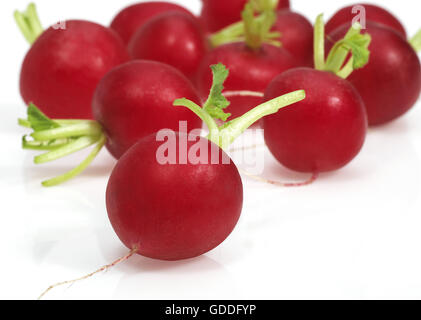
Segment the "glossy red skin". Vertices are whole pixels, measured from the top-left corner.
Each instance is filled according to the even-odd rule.
[[[333,15],[331,19],[327,22],[325,31],[327,35],[331,33],[336,29],[343,26],[345,24],[347,27],[349,29],[355,16],[358,14],[352,14],[352,7],[359,5],[363,5],[366,10],[366,15],[367,21],[375,22],[383,26],[391,28],[402,35],[405,38],[407,38],[406,30],[400,21],[391,13],[385,9],[381,7],[373,5],[367,4],[355,4],[341,9]]]
[[[353,84],[364,100],[367,111],[370,126],[381,125],[400,117],[413,107],[419,98],[421,90],[421,68],[420,61],[417,54],[408,42],[397,33],[389,28],[384,28],[376,24],[369,23],[363,33],[370,33],[372,40],[369,50],[371,51],[369,63],[364,68],[354,71],[347,79]],[[347,31],[345,26],[330,34],[333,43],[343,37]],[[328,48],[333,44],[329,43]]]
[[[200,104],[201,101],[195,89],[189,80],[177,70],[170,66],[157,62],[137,60],[127,63],[112,70],[100,82],[94,96],[92,109],[96,120],[103,126],[107,139],[107,148],[114,157],[118,159],[132,146],[141,139],[162,129],[179,130],[179,121],[188,121],[188,131],[202,127],[202,121],[192,112],[186,108],[173,106],[174,100],[184,97]]]
[[[127,45],[136,31],[151,19],[161,14],[173,11],[182,12],[194,16],[191,12],[181,6],[167,2],[144,2],[135,4],[128,7],[119,12],[112,22],[110,27],[117,32]]]
[[[297,61],[298,65],[312,67],[313,65],[313,26],[306,17],[298,13],[287,10],[281,10],[277,12],[277,20],[272,30],[280,32],[281,36],[282,47],[292,54]]]
[[[66,30],[49,28],[36,40],[25,57],[21,70],[20,79],[20,92],[26,104],[32,102],[51,118],[66,119],[92,119],[91,101],[96,87],[103,76],[111,69],[129,60],[127,50],[119,37],[114,31],[89,21],[66,21]]]
[[[282,109],[277,113],[263,119],[263,126],[266,143],[272,153],[280,163],[290,169],[300,172],[318,173],[336,170],[341,168],[347,164],[360,152],[365,140],[367,128],[367,120],[363,101],[353,86],[348,82],[331,73],[305,68],[299,68],[286,72],[278,77],[268,86],[265,96],[265,100],[269,100],[295,90],[302,89],[306,91],[306,99],[290,107]]]
[[[140,59],[158,61],[171,65],[179,70],[190,79],[194,82],[196,74],[201,62],[208,50],[208,43],[198,20],[190,15],[179,12],[170,12],[152,19],[137,31],[130,42],[129,47],[129,52],[134,59]]]
[[[156,142],[156,136],[152,135],[141,140],[134,146],[119,160],[109,180],[106,196],[108,216],[115,231],[122,242],[130,249],[137,248],[140,255],[155,259],[173,261],[197,257],[217,247],[229,236],[239,220],[243,202],[243,189],[240,176],[235,164],[211,164],[211,152],[223,152],[219,147],[203,138],[199,138],[208,148],[207,164],[169,164],[161,165],[157,162],[156,155],[158,148],[165,142]],[[178,134],[175,140],[179,146],[181,138],[187,140],[187,135]],[[190,142],[187,143],[187,151],[197,142]]]
[[[201,14],[201,19],[203,23],[206,30],[211,33],[218,31],[225,27],[229,25],[237,22],[241,20],[241,12],[243,11],[244,7],[248,0],[202,0],[203,4]],[[280,0],[278,5],[278,9],[282,9],[289,8],[289,0]]]
[[[285,49],[276,47],[269,45],[263,45],[261,49],[257,50],[253,50],[249,48],[243,43],[233,43],[220,46],[213,50],[205,57],[199,70],[197,85],[200,94],[203,100],[208,96],[212,83],[212,74],[209,66],[218,63],[223,63],[229,70],[229,76],[224,85],[226,91],[246,91],[264,92],[267,86],[276,76],[285,71],[297,66],[295,59]],[[262,98],[258,97],[228,97],[231,104],[225,111],[232,113],[232,119],[242,115],[262,102]]]

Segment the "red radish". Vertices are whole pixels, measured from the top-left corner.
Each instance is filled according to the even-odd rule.
[[[333,15],[326,25],[326,34],[330,34],[336,29],[345,25],[346,30],[353,24],[353,19],[359,15],[364,14],[364,11],[361,11],[360,8],[364,7],[365,13],[365,17],[367,22],[374,22],[383,26],[391,28],[406,38],[406,32],[404,27],[400,21],[391,13],[385,9],[381,7],[375,5],[367,4],[362,4],[358,3],[353,5],[348,6],[341,9]]]
[[[20,91],[25,103],[34,103],[40,106],[44,113],[51,117],[64,119],[71,118],[88,119],[92,118],[91,104],[94,91],[99,82],[106,73],[113,68],[129,60],[127,50],[118,35],[113,31],[95,23],[77,20],[66,21],[59,25],[51,27],[43,32],[35,11],[35,6],[31,4],[25,14],[16,12],[15,17],[25,36],[33,44],[23,62],[20,78]]]
[[[176,69],[161,63],[149,61],[133,61],[111,71],[100,83],[95,95],[93,109],[98,121],[68,120],[53,120],[47,117],[32,104],[28,109],[28,120],[20,120],[20,124],[33,129],[31,142],[24,136],[23,145],[25,149],[43,150],[48,152],[34,158],[36,164],[46,163],[63,157],[95,144],[96,146],[87,159],[74,169],[63,175],[43,182],[43,186],[53,186],[69,180],[81,173],[92,162],[105,143],[110,152],[117,158],[121,157],[127,150],[144,137],[164,129],[177,131],[181,122],[186,122],[186,130],[201,129],[201,118],[210,129],[209,140],[225,149],[250,126],[261,118],[291,104],[304,99],[305,95],[301,90],[273,100],[258,107],[253,111],[219,128],[213,118],[225,121],[231,115],[222,111],[230,104],[221,94],[228,72],[224,66],[219,64],[211,67],[214,74],[214,83],[203,109],[198,105],[200,101],[191,83]],[[174,108],[173,105],[184,106],[190,109]],[[175,97],[185,97],[174,102]]]
[[[129,249],[149,258],[165,260],[179,260],[197,257],[213,249],[225,240],[234,228],[240,216],[243,198],[243,191],[241,179],[236,167],[222,149],[226,148],[252,124],[268,114],[273,114],[283,107],[302,100],[305,95],[303,91],[297,91],[274,99],[256,108],[251,112],[233,120],[220,127],[216,124],[215,119],[226,120],[230,116],[223,111],[229,103],[222,95],[223,84],[229,72],[220,64],[212,67],[214,81],[208,99],[202,108],[188,99],[178,99],[173,105],[187,107],[203,120],[208,126],[210,133],[207,139],[192,135],[161,132],[162,136],[153,135],[138,142],[120,159],[111,176],[107,190],[107,209],[111,223],[120,239]],[[167,158],[161,159],[160,154]]]
[[[209,65],[220,62],[227,66],[230,71],[230,76],[225,85],[226,91],[235,93],[240,91],[241,93],[229,96],[231,104],[228,110],[235,117],[245,113],[255,106],[262,102],[262,95],[256,94],[247,94],[248,90],[256,93],[263,92],[272,79],[281,73],[297,66],[296,62],[293,56],[284,49],[274,46],[273,36],[277,36],[278,34],[269,32],[276,18],[274,11],[264,13],[261,20],[254,17],[254,13],[251,6],[247,5],[243,14],[246,27],[246,42],[238,42],[226,44],[213,49],[204,59],[198,73],[197,86],[202,97],[205,97],[212,83],[212,76],[209,70]]]
[[[307,18],[300,14],[289,10],[282,10],[277,12],[277,19],[271,31],[276,31],[281,33],[281,37],[282,47],[292,54],[300,66],[306,66],[313,67],[313,25],[309,22]]]
[[[39,164],[55,160],[94,144],[97,145],[90,156],[81,165],[62,176],[44,182],[45,187],[58,184],[70,179],[84,170],[95,157],[105,143],[107,148],[115,158],[119,158],[138,140],[162,129],[178,130],[180,121],[187,121],[189,131],[202,127],[202,122],[189,111],[173,107],[173,101],[180,97],[186,97],[200,104],[200,100],[192,83],[176,69],[161,63],[149,61],[133,61],[120,66],[110,71],[100,82],[95,93],[93,101],[93,113],[97,121],[64,121],[48,119],[33,106],[28,109],[28,120],[26,124],[35,129],[31,136],[35,141],[24,141],[24,148],[50,151],[35,158],[35,163]]]
[[[376,24],[368,22],[367,28],[363,33],[369,33],[372,38],[372,42],[370,46],[371,55],[369,64],[363,68],[352,73],[348,79],[355,87],[359,92],[364,100],[367,111],[370,125],[381,125],[396,119],[404,114],[414,106],[420,95],[421,89],[421,68],[420,61],[415,50],[411,47],[410,43],[399,34],[389,28],[384,28]],[[341,38],[346,32],[345,25],[329,35],[329,39],[333,41]]]
[[[289,10],[280,10],[276,12],[276,20],[271,30],[273,33],[279,33],[281,37],[282,47],[294,56],[298,66],[313,66],[313,26],[303,15]],[[211,44],[215,47],[217,47],[224,44],[243,41],[244,37],[244,22],[238,22],[229,26],[210,36]],[[263,20],[267,18],[264,15],[257,18],[257,20]]]
[[[159,1],[157,2],[144,2],[132,5],[124,9],[120,12],[117,15],[113,20],[110,27],[118,33],[127,45],[136,31],[151,19],[161,14],[166,13],[171,11],[182,12],[193,16],[193,14],[188,10],[178,5],[172,3]]]
[[[315,63],[319,70],[304,68],[290,70],[280,75],[268,86],[265,95],[266,100],[298,88],[303,88],[306,92],[306,99],[296,104],[294,108],[284,109],[262,120],[266,144],[272,153],[279,162],[290,169],[301,172],[317,173],[336,170],[346,165],[360,152],[365,140],[367,128],[367,119],[363,101],[354,87],[344,79],[353,69],[362,67],[368,60],[368,51],[369,37],[361,35],[358,29],[351,29],[344,39],[338,42],[332,50],[326,62],[324,60],[324,42],[323,21],[321,16],[317,19],[315,46],[316,50]],[[353,54],[353,60],[342,69],[343,61],[347,56],[350,50]]]
[[[306,93],[301,90],[293,92],[260,105],[252,111],[219,127],[215,123],[216,118],[225,121],[230,116],[223,111],[230,104],[222,94],[223,84],[228,75],[228,71],[222,64],[211,66],[214,76],[214,80],[209,97],[203,107],[185,98],[176,100],[173,105],[187,107],[207,124],[210,132],[207,140],[195,134],[176,133],[168,130],[163,130],[139,141],[120,159],[113,171],[108,184],[106,196],[107,210],[110,221],[119,238],[131,250],[127,255],[81,278],[52,285],[41,295],[40,299],[51,290],[58,286],[75,283],[93,276],[131,258],[135,253],[154,259],[173,261],[197,257],[215,248],[227,238],[237,223],[241,214],[243,199],[243,187],[238,170],[226,153],[221,150],[227,147],[252,124],[265,116],[275,113],[280,109],[304,99]]]
[[[241,12],[243,11],[244,7],[249,0],[202,0],[203,4],[201,15],[202,22],[207,30],[212,33],[218,31],[223,28],[231,24],[241,20]],[[289,0],[279,0],[277,5],[276,5],[271,8],[282,9],[289,8]],[[259,0],[254,2],[256,2],[260,4],[264,1]],[[269,1],[273,5],[274,1]]]
[[[198,144],[207,149],[207,156],[201,157],[204,164],[179,163],[162,165],[157,162],[156,155],[162,144],[155,135],[141,140],[120,159],[110,178],[106,194],[108,216],[120,240],[130,249],[137,248],[137,253],[150,258],[165,260],[179,260],[197,257],[215,248],[227,238],[237,223],[241,214],[243,199],[243,188],[239,172],[231,160],[228,165],[222,163],[223,157],[218,146],[203,138],[197,137],[198,141],[193,140],[185,134],[174,134],[171,140],[172,147],[176,150],[182,143],[186,143],[186,153],[192,152],[193,147]],[[219,161],[215,162],[214,154],[219,154]]]
[[[194,81],[199,66],[208,49],[208,44],[199,22],[197,19],[188,14],[179,12],[170,12],[152,19],[139,29],[132,38],[129,45],[129,52],[133,58],[151,60],[162,62],[175,67],[190,79]]]

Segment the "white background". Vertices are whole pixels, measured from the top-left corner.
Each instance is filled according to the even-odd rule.
[[[242,219],[232,236],[216,250],[198,259],[173,263],[154,261],[137,256],[108,272],[72,286],[56,289],[47,296],[52,299],[167,299],[202,298],[215,299],[346,299],[389,298],[421,298],[421,108],[420,104],[400,120],[381,128],[371,129],[364,150],[352,164],[337,172],[324,175],[312,186],[299,189],[283,189],[244,179],[245,199]],[[1,58],[0,63],[0,231],[0,299],[35,299],[49,284],[83,275],[125,254],[126,250],[116,237],[107,219],[104,197],[108,176],[115,161],[104,151],[85,174],[71,182],[53,189],[44,189],[38,184],[41,180],[69,169],[83,154],[52,165],[36,167],[32,162],[33,153],[20,150],[20,137],[25,131],[17,127],[16,118],[25,116],[25,108],[18,93],[18,79],[20,64],[28,47],[14,23],[12,13],[15,8],[24,9],[28,1],[0,1]],[[44,26],[69,18],[88,19],[108,25],[116,12],[131,1],[108,1],[92,0],[55,1],[39,0],[38,9]],[[384,1],[378,1],[400,16],[410,34],[414,34],[420,26],[418,1]],[[325,1],[292,0],[294,9],[314,20],[318,13],[325,12],[327,18],[341,5],[350,1]],[[281,180],[301,180],[307,177],[284,170],[268,154],[265,176]],[[199,12],[200,0],[176,1]]]

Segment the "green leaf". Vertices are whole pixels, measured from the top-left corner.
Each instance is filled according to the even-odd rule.
[[[244,24],[244,29],[245,39],[248,46],[253,49],[259,49],[263,43],[269,43],[275,46],[281,46],[281,43],[278,41],[281,36],[279,32],[271,32],[272,27],[276,21],[277,16],[275,11],[271,9],[263,11],[260,16],[255,16],[255,10],[252,3],[247,3],[242,13],[242,17]]]
[[[224,89],[223,85],[229,74],[229,71],[223,64],[219,63],[220,64],[210,66],[213,74],[213,82],[208,99],[203,107],[204,111],[208,113],[212,118],[216,119],[220,119],[225,121],[232,115],[224,112],[224,110],[231,104],[222,93]]]
[[[60,127],[61,127],[58,123],[52,120],[39,110],[34,104],[30,103],[27,110],[28,119],[27,119],[31,127],[35,132],[53,129]]]

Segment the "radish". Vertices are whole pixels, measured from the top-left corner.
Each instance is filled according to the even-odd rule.
[[[352,25],[354,17],[355,19],[359,15],[366,15],[362,17],[362,18],[369,22],[373,22],[381,25],[385,27],[388,27],[394,30],[406,38],[406,31],[404,27],[400,21],[391,13],[385,9],[381,7],[375,5],[365,4],[354,4],[341,9],[333,15],[326,25],[326,34],[332,33],[336,29],[345,25],[346,30]]]
[[[134,59],[142,59],[158,61],[174,66],[190,79],[194,82],[198,68],[208,49],[208,44],[204,34],[201,29],[200,22],[195,18],[188,14],[180,12],[170,12],[162,14],[157,17],[150,20],[142,27],[141,26],[132,38],[129,45],[129,52]]]
[[[228,75],[228,71],[222,64],[211,66],[214,81],[208,98],[203,108],[187,98],[177,99],[173,105],[188,108],[207,124],[209,131],[208,140],[197,135],[163,130],[140,140],[119,160],[112,173],[107,187],[106,202],[109,219],[118,237],[130,251],[127,255],[96,271],[78,279],[59,283],[48,288],[40,298],[57,286],[76,282],[90,277],[128,259],[136,254],[155,259],[169,261],[176,261],[198,257],[217,247],[230,235],[240,218],[243,202],[243,185],[237,168],[224,150],[252,124],[262,118],[305,98],[305,91],[299,90],[276,98],[259,106],[246,114],[220,126],[216,124],[215,119],[226,121],[230,115],[223,110],[230,104],[222,94],[223,84]]]
[[[188,10],[178,5],[167,2],[144,2],[135,4],[128,7],[119,12],[113,20],[110,27],[117,32],[126,44],[129,44],[132,37],[138,29],[151,19],[161,14],[173,11],[186,13],[192,16],[194,15]]]
[[[284,93],[301,88],[306,91],[306,99],[296,104],[294,108],[284,109],[275,114],[265,118],[262,122],[266,144],[277,160],[283,165],[290,169],[301,172],[318,173],[336,170],[346,165],[358,154],[364,144],[367,128],[367,118],[363,101],[356,90],[345,78],[355,69],[361,68],[368,62],[369,54],[367,48],[370,42],[370,36],[360,34],[360,30],[357,25],[353,26],[343,39],[337,42],[331,51],[327,60],[324,59],[324,30],[323,19],[320,15],[317,20],[315,31],[315,60],[316,70],[308,68],[299,68],[287,71],[273,80],[265,92],[265,100],[269,100]],[[344,61],[350,51],[353,58],[342,68]]]
[[[202,0],[203,4],[201,15],[202,22],[207,30],[211,33],[215,32],[231,24],[241,20],[241,12],[243,11],[244,7],[249,0]],[[289,8],[289,0],[268,0],[271,9],[282,9]],[[264,3],[265,0],[252,0],[258,6],[261,12],[262,11],[267,8]]]
[[[231,104],[228,110],[235,117],[245,113],[255,106],[262,102],[263,93],[270,81],[279,74],[287,70],[297,66],[296,62],[293,56],[284,49],[278,47],[279,43],[276,39],[279,34],[270,30],[276,19],[276,15],[274,11],[266,11],[258,18],[254,16],[254,11],[251,4],[247,4],[243,14],[245,37],[245,41],[226,44],[220,46],[214,49],[206,55],[199,69],[197,81],[197,86],[202,97],[204,99],[212,83],[212,76],[209,70],[209,66],[220,62],[227,66],[230,71],[230,76],[225,84],[226,92],[230,99]]]
[[[213,249],[223,242],[233,230],[240,217],[243,200],[243,188],[240,175],[234,163],[230,160],[225,165],[222,160],[229,156],[220,151],[218,146],[201,137],[194,139],[186,134],[174,134],[169,134],[170,144],[169,149],[177,150],[179,145],[186,144],[186,154],[194,152],[193,148],[198,146],[206,155],[200,155],[201,164],[179,163],[162,165],[156,161],[156,155],[163,143],[157,140],[157,136],[153,135],[141,140],[122,157],[113,171],[108,184],[106,197],[108,216],[115,231],[120,239],[130,250],[137,249],[137,253],[150,258],[173,261],[197,257]]]
[[[28,119],[19,121],[21,125],[32,128],[31,141],[26,135],[23,139],[23,149],[43,150],[48,152],[35,158],[35,163],[40,164],[53,161],[93,145],[96,145],[88,158],[72,170],[58,177],[42,182],[45,187],[55,186],[71,179],[83,172],[105,145],[112,155],[118,159],[139,140],[163,129],[178,130],[181,122],[186,122],[185,132],[201,128],[203,122],[193,114],[195,113],[210,126],[211,132],[209,139],[225,149],[232,141],[220,141],[223,137],[236,138],[244,131],[245,120],[237,120],[231,121],[224,131],[219,128],[205,115],[198,111],[200,100],[192,84],[179,71],[165,64],[149,61],[132,61],[114,69],[105,76],[98,86],[94,97],[93,108],[96,121],[70,120],[53,120],[44,115],[36,106],[32,105],[28,108]],[[216,74],[210,97],[204,107],[205,111],[215,117],[225,121],[230,115],[223,112],[217,106],[226,103],[225,107],[230,104],[214,93],[220,91],[228,73],[224,67],[218,65],[214,71]],[[274,108],[284,107],[283,103],[291,104],[304,98],[302,92],[262,105],[258,110],[244,116],[248,120],[246,128],[262,117],[273,112]],[[173,101],[180,97],[186,97],[180,102],[192,109],[193,113],[186,109],[174,108]]]
[[[385,28],[375,23],[367,22],[367,28],[364,33],[368,32],[372,38],[372,42],[370,46],[371,55],[369,64],[363,68],[352,73],[348,79],[355,87],[359,92],[363,99],[368,113],[369,124],[373,126],[377,125],[381,125],[396,119],[404,114],[414,106],[420,95],[421,89],[421,68],[420,61],[414,48],[417,49],[417,39],[421,39],[420,34],[412,40],[414,49],[409,42],[399,34],[390,28]],[[346,26],[338,29],[329,35],[329,39],[336,40],[342,37],[345,33]],[[332,45],[328,42],[328,46]]]
[[[271,30],[272,32],[279,33],[281,37],[282,47],[292,54],[299,66],[313,66],[313,27],[306,17],[298,13],[287,10],[280,10],[276,12],[276,21]],[[210,36],[211,44],[215,47],[228,43],[243,41],[244,35],[244,22],[241,21],[233,24]],[[265,15],[258,18],[258,19],[262,20],[266,19]]]
[[[20,78],[20,92],[26,104],[31,103],[39,105],[45,114],[51,117],[65,119],[69,118],[92,119],[92,114],[91,104],[94,91],[99,82],[106,73],[113,68],[129,60],[128,52],[118,35],[113,31],[92,22],[76,20],[67,21],[43,31],[36,12],[35,5],[31,3],[25,13],[15,12],[15,18],[25,37],[32,45],[23,62]]]
[[[309,22],[307,18],[300,14],[289,10],[282,10],[277,12],[277,19],[271,31],[280,32],[281,36],[282,47],[292,54],[296,60],[298,65],[312,67],[313,65],[313,25]]]
[[[44,150],[48,152],[35,158],[35,164],[41,164],[58,159],[92,145],[97,145],[87,159],[77,167],[64,175],[44,182],[43,186],[54,186],[70,179],[82,172],[92,161],[105,144],[107,148],[114,157],[118,159],[134,144],[140,139],[164,128],[177,130],[179,126],[179,121],[187,121],[189,131],[201,127],[203,123],[189,111],[173,107],[173,100],[183,96],[196,102],[201,103],[196,90],[188,79],[175,69],[164,64],[150,61],[131,61],[112,70],[100,81],[94,96],[92,108],[96,121],[68,120],[69,121],[52,120],[47,117],[32,104],[28,109],[28,117],[27,121],[21,120],[21,124],[31,127],[34,131],[31,135],[33,141],[24,137],[23,147],[27,149]]]

